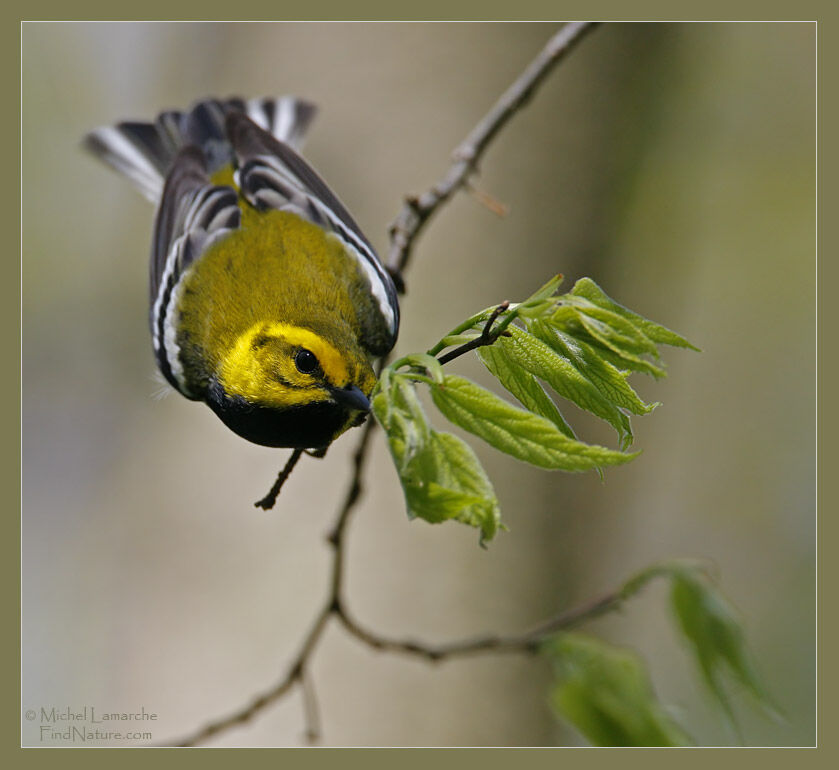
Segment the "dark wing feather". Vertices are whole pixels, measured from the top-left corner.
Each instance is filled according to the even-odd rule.
[[[196,147],[186,147],[177,154],[167,177],[156,219],[150,264],[150,290],[151,304],[150,321],[155,352],[160,369],[169,382],[186,396],[193,398],[198,394],[191,393],[180,375],[180,365],[177,359],[177,352],[166,330],[172,325],[169,316],[172,306],[172,295],[183,273],[210,245],[240,225],[241,210],[238,205],[238,194],[233,187],[212,185],[207,172],[207,162],[203,152]]]

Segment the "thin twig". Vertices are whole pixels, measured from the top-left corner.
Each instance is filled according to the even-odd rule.
[[[318,615],[286,675],[272,687],[254,698],[248,705],[225,718],[212,722],[189,736],[169,745],[184,747],[197,745],[205,742],[214,735],[233,727],[246,723],[257,714],[286,694],[301,678],[304,666],[319,640],[321,635],[332,612],[331,607],[325,606]]]
[[[321,733],[320,724],[320,717],[316,694],[308,667],[304,667],[301,672],[300,682],[306,721],[306,739],[311,744],[316,743],[320,738]]]
[[[495,308],[487,320],[480,335],[438,358],[439,364],[445,364],[467,353],[480,347],[493,344],[499,336],[508,333],[503,330],[493,331],[492,327],[499,315],[509,308],[510,302],[506,300]]]
[[[388,267],[392,274],[400,275],[407,267],[414,241],[439,207],[468,182],[488,146],[515,113],[519,111],[558,62],[596,25],[588,22],[575,22],[564,25],[549,41],[541,52],[498,100],[489,112],[473,129],[453,153],[454,162],[443,179],[421,196],[409,196],[390,228],[391,245],[388,258]]]
[[[618,608],[625,598],[621,591],[613,591],[592,602],[562,613],[548,620],[526,633],[508,636],[495,635],[463,640],[443,645],[434,645],[413,640],[395,640],[380,636],[360,626],[342,606],[338,612],[339,619],[348,632],[369,646],[381,651],[421,657],[431,662],[436,662],[451,658],[483,653],[500,653],[504,652],[535,653],[545,639],[558,631],[570,629]]]
[[[266,510],[272,509],[280,492],[282,487],[290,475],[305,450],[299,449],[294,449],[293,453],[279,474],[277,479],[272,487],[265,497],[254,503],[255,507],[260,507]]]
[[[362,478],[370,443],[370,437],[376,424],[373,419],[369,419],[365,425],[353,457],[353,471],[350,485],[339,512],[336,523],[328,539],[333,546],[332,574],[329,594],[298,653],[285,676],[272,687],[252,700],[248,705],[227,717],[211,723],[191,735],[169,745],[182,746],[193,746],[204,742],[220,732],[247,722],[255,715],[283,696],[296,684],[301,683],[309,659],[314,651],[331,616],[340,614],[344,551],[343,546],[345,530],[351,514],[360,498],[362,490]],[[307,710],[307,722],[311,728],[311,712]],[[383,359],[380,363],[379,370],[387,362]]]

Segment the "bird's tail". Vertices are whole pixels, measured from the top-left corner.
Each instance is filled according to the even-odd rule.
[[[198,102],[188,111],[166,111],[159,114],[154,122],[124,122],[96,129],[85,136],[82,146],[123,175],[146,197],[156,203],[161,195],[166,174],[175,156],[183,146],[196,145],[205,153],[210,173],[234,160],[225,132],[225,115],[232,110],[244,113],[256,124],[296,150],[300,148],[306,132],[316,112],[314,104],[287,95],[280,98],[259,98],[246,100],[236,97],[225,100],[208,99]]]

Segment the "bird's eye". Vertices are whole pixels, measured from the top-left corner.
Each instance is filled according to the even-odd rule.
[[[306,374],[312,374],[319,370],[319,363],[317,357],[310,351],[306,349],[300,349],[295,356],[295,365],[299,372]]]

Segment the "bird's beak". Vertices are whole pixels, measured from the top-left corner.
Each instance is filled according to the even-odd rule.
[[[330,394],[336,402],[344,406],[358,411],[367,412],[371,409],[369,400],[357,386],[352,385],[342,388],[330,388]]]

